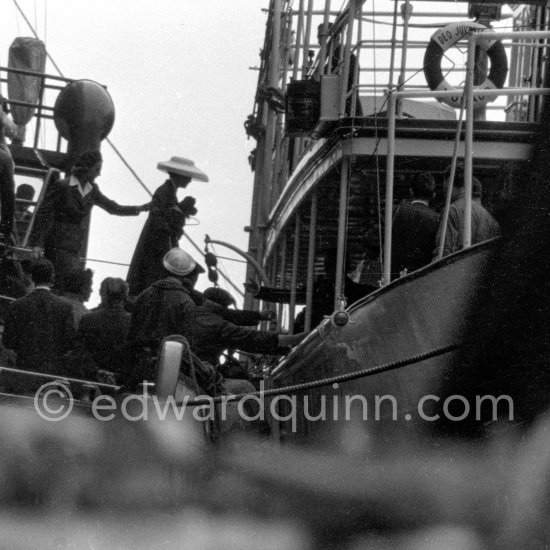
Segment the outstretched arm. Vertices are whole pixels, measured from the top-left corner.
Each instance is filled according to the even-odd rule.
[[[94,184],[93,194],[94,193],[93,199],[94,203],[99,206],[110,214],[122,216],[133,216],[137,215],[141,212],[148,211],[151,207],[150,203],[137,206],[123,206],[103,195],[96,184]]]

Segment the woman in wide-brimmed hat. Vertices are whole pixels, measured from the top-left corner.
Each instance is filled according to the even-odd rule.
[[[151,210],[140,236],[132,259],[127,278],[130,289],[130,295],[135,296],[154,282],[163,277],[162,258],[170,249],[178,246],[179,240],[183,234],[186,220],[197,213],[194,197],[186,196],[182,201],[178,201],[177,190],[186,188],[192,179],[208,182],[208,176],[195,166],[193,161],[180,157],[173,157],[168,161],[158,163],[158,169],[167,172],[169,177],[162,185],[157,188],[153,196]]]

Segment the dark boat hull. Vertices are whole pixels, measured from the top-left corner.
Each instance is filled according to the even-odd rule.
[[[327,319],[273,371],[274,384],[279,387],[331,377],[401,360],[438,348],[459,343],[478,298],[484,294],[486,268],[495,247],[495,240],[453,255],[401,279],[361,300],[349,308],[350,320],[346,326],[338,328]],[[430,406],[437,402],[435,398],[448,368],[457,360],[458,352],[451,352],[408,366],[378,374],[297,394],[295,400],[296,415],[282,425],[284,438],[299,441],[333,438],[336,425],[340,434],[343,425],[353,426],[359,418],[367,421],[370,436],[376,434],[386,440],[401,436],[404,430],[410,435],[419,435],[429,429]],[[324,418],[312,420],[324,411]]]

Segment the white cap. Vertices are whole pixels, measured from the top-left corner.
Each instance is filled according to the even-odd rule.
[[[157,166],[159,170],[184,176],[200,181],[208,182],[209,180],[207,175],[203,171],[196,167],[193,161],[182,157],[173,156],[169,161],[159,162]]]
[[[196,268],[200,274],[205,272],[204,268],[195,262],[191,255],[179,248],[173,248],[165,254],[163,261],[163,265],[165,269],[174,274],[180,276],[186,276],[193,272]]]

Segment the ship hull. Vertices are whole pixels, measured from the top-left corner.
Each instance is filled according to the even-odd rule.
[[[462,251],[396,281],[354,304],[348,309],[349,321],[344,327],[336,327],[328,318],[274,370],[273,379],[275,385],[281,387],[348,374],[417,356],[435,349],[459,344],[470,317],[487,286],[487,269],[498,239]],[[346,433],[341,426],[354,426],[359,422],[366,422],[369,436],[387,441],[402,437],[404,431],[413,438],[430,431],[435,417],[431,409],[438,401],[445,374],[458,359],[459,349],[407,366],[354,380],[294,394],[295,416],[281,424],[283,439],[298,442],[306,440],[314,442]],[[281,419],[291,412],[279,413]],[[316,418],[324,412],[324,418]]]

